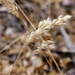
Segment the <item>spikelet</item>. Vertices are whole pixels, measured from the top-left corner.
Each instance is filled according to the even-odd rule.
[[[55,18],[52,22],[50,18],[49,18],[46,20],[40,22],[38,26],[38,29],[36,30],[36,34],[42,34],[49,31],[50,29],[56,27],[54,26],[59,26],[64,24],[67,20],[71,18],[71,16],[69,15],[64,16],[64,18],[61,14],[56,20]]]
[[[16,5],[14,0],[0,0],[0,4],[1,3],[5,6],[6,6],[9,12],[18,17],[19,16],[18,9]]]
[[[27,40],[26,38],[24,39],[28,41],[26,42],[30,42],[36,39],[35,37],[37,37],[42,34],[48,32],[50,29],[56,27],[54,26],[59,26],[64,24],[67,20],[71,18],[71,16],[69,15],[65,15],[67,16],[62,17],[64,16],[59,16],[58,18],[53,20],[52,22],[50,18],[49,18],[46,20],[40,22],[38,26],[38,29],[32,32],[31,33],[31,34],[27,36]],[[23,39],[23,41],[24,41],[24,40]]]
[[[46,40],[48,41],[43,41],[41,45],[41,46],[38,47],[38,50],[44,49],[48,47],[49,49],[53,49],[54,47],[54,42],[50,40]]]

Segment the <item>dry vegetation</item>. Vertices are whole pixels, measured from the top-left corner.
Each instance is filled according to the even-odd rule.
[[[74,41],[73,42],[70,40],[74,40],[73,33],[74,35],[74,31],[72,30],[74,26],[73,27],[68,24],[70,24],[74,25],[74,10],[69,10],[71,7],[74,8],[73,3],[74,1],[71,2],[70,0],[41,0],[39,3],[39,0],[15,0],[0,0],[1,5],[0,6],[0,13],[3,15],[0,15],[0,21],[1,19],[0,26],[0,50],[0,59],[1,57],[0,64],[0,75],[2,74],[3,75],[73,75],[75,74],[74,67],[75,61],[75,57],[74,55],[75,51]],[[64,30],[63,26],[62,28],[61,26],[59,30],[59,28],[57,27],[62,25],[66,25]],[[72,15],[73,17],[72,16],[72,20],[70,15]],[[63,16],[64,14],[66,16]],[[69,20],[70,18],[70,21],[67,20]],[[61,15],[62,13],[63,15]],[[39,21],[39,25],[38,23]],[[69,36],[68,34],[69,32]],[[62,36],[63,34],[63,38]],[[49,17],[51,18],[48,18]],[[55,18],[57,19],[54,19]],[[7,45],[8,44],[10,45]]]

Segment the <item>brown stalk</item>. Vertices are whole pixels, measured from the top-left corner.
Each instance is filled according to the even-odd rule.
[[[19,18],[20,18],[20,19],[25,26],[27,31],[28,31],[28,28],[27,25],[25,25],[24,20],[20,17],[20,14],[19,14],[18,9],[20,10],[23,15],[31,25],[35,31],[34,32],[36,32],[37,31],[36,29],[25,13],[22,10],[15,1],[12,2],[12,1],[9,0],[5,0],[5,1],[1,0],[1,2],[3,2],[9,11],[11,11],[12,14],[13,14]],[[56,25],[61,25],[66,20],[65,17],[64,18],[61,18],[61,16],[60,17],[59,16],[57,20],[54,20],[51,24],[54,24],[55,27]],[[25,47],[26,47],[30,42],[28,42],[29,41],[29,37],[26,43],[24,43],[23,47],[19,53],[17,57],[17,58],[14,63],[13,66],[10,72],[9,73],[8,75],[10,75],[10,74],[15,64],[16,64],[16,62],[17,62],[20,56],[20,55]],[[51,52],[50,52],[50,55],[52,58],[58,70],[59,70],[60,74],[62,75],[61,71],[58,65],[57,65],[57,62],[55,60],[52,54],[51,54]],[[42,41],[42,42],[44,41],[43,38],[41,37],[41,35],[38,35]],[[2,50],[6,49],[6,48],[8,48],[8,46]],[[58,19],[61,19],[58,21]],[[47,62],[49,63],[47,59]],[[12,10],[11,8],[13,8]],[[32,37],[32,39],[34,38]],[[9,7],[9,6],[11,6]],[[57,23],[55,24],[55,23]],[[37,34],[39,34],[37,33]],[[40,27],[41,28],[41,27]],[[46,30],[46,29],[45,30]],[[30,37],[30,36],[29,36]]]

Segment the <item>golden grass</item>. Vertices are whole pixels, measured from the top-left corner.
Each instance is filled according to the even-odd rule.
[[[20,56],[23,51],[25,51],[25,47],[29,45],[28,44],[32,43],[30,42],[34,42],[38,39],[34,37],[38,37],[39,36],[42,42],[40,46],[36,48],[38,49],[34,50],[40,52],[43,54],[47,61],[50,66],[50,63],[47,59],[44,54],[44,49],[48,50],[48,54],[52,59],[57,67],[57,68],[59,71],[61,75],[62,75],[62,73],[57,63],[52,55],[50,50],[54,47],[54,43],[53,40],[45,40],[42,38],[42,34],[47,33],[48,33],[50,29],[55,27],[58,26],[63,25],[67,20],[71,18],[71,16],[69,15],[64,16],[60,15],[56,20],[55,18],[52,22],[50,18],[46,19],[48,20],[40,21],[40,23],[38,25],[38,29],[36,29],[32,23],[26,15],[17,4],[14,0],[0,0],[0,4],[1,3],[6,6],[9,11],[10,12],[17,17],[20,18],[21,22],[22,20],[20,17],[20,13],[19,15],[18,9],[19,9],[28,21],[31,25],[33,27],[34,31],[30,33],[30,34],[26,36],[24,35],[22,36],[9,45],[7,46],[2,50],[1,51],[0,53],[9,47],[10,47],[10,45],[14,44],[14,42],[18,41],[19,39],[23,39],[21,40],[24,41],[24,44],[22,48],[19,53],[17,58],[13,65],[11,70],[10,70],[8,75],[10,75],[11,72],[13,68],[20,59],[21,61]]]

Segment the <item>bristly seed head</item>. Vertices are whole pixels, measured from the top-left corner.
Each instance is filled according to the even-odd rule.
[[[8,11],[12,13],[14,15],[18,17],[19,15],[17,9],[18,11],[18,9],[15,3],[15,0],[0,0],[0,4],[1,3],[5,6],[7,7]]]
[[[38,29],[36,30],[36,34],[41,34],[49,31],[50,29],[56,27],[54,26],[59,26],[64,24],[67,20],[71,18],[71,16],[69,15],[64,16],[64,18],[61,14],[56,20],[55,18],[52,22],[50,18],[49,18],[46,20],[40,22],[38,26]]]

